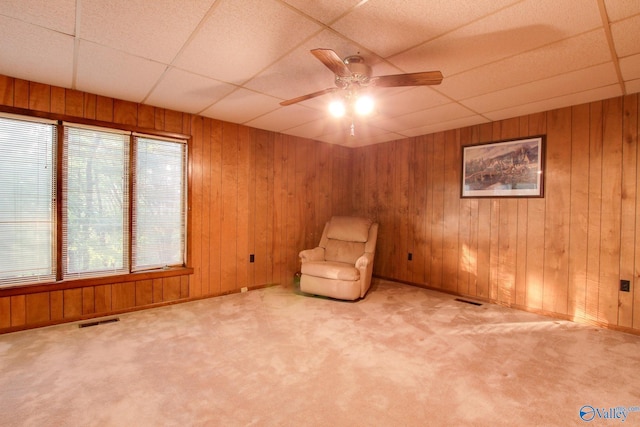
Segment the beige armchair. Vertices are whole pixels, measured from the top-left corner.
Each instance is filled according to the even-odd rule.
[[[373,264],[377,238],[378,224],[366,218],[334,216],[326,224],[318,247],[301,251],[299,255],[302,263],[301,269],[300,290],[306,293],[347,300],[354,300],[364,297],[370,287],[373,268]]]

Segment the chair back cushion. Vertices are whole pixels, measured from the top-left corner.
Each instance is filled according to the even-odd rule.
[[[363,243],[367,241],[369,234],[369,230],[372,223],[371,219],[354,217],[333,216],[330,221],[327,233],[327,238],[350,242],[359,242]]]
[[[327,240],[327,244],[325,250],[325,261],[333,261],[352,264],[354,265],[358,258],[364,254],[365,243],[361,242],[344,241],[331,238]]]

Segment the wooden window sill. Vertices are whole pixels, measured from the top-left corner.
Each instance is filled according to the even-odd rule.
[[[166,269],[151,270],[132,273],[80,279],[71,279],[43,284],[24,285],[0,288],[0,297],[5,297],[55,291],[72,289],[118,283],[133,282],[143,280],[149,280],[161,278],[187,275],[191,275],[194,271],[193,267],[173,267]]]

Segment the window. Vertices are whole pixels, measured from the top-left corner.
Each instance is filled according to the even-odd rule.
[[[102,130],[67,126],[64,130],[63,161],[63,201],[62,218],[63,270],[65,278],[121,273],[128,273],[128,213],[129,209],[128,196],[129,135]]]
[[[60,124],[0,117],[0,243],[0,287],[21,284],[49,282],[56,280],[111,275],[185,264],[186,240],[186,141],[68,123]],[[57,149],[61,152],[60,171],[55,170]],[[61,147],[56,147],[57,132],[62,132]],[[61,193],[60,207],[56,207],[56,193]]]
[[[186,144],[140,136],[135,136],[134,188],[135,200],[133,207],[133,230],[134,234],[133,261],[133,270],[148,269],[184,263],[185,241],[186,205],[185,201],[186,175]]]
[[[56,125],[51,122],[40,122],[20,120],[4,116],[0,118],[0,285],[13,285],[25,283],[35,283],[54,280],[56,272],[54,236],[56,228],[55,215],[55,161]]]

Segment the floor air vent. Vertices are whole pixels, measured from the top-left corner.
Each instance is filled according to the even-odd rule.
[[[471,301],[459,298],[456,298],[455,301],[457,301],[473,305],[477,306],[481,306],[482,304],[482,303]]]
[[[107,319],[96,321],[84,323],[79,325],[79,328],[83,328],[105,324],[117,322],[119,321],[119,318],[109,318],[111,319]]]

